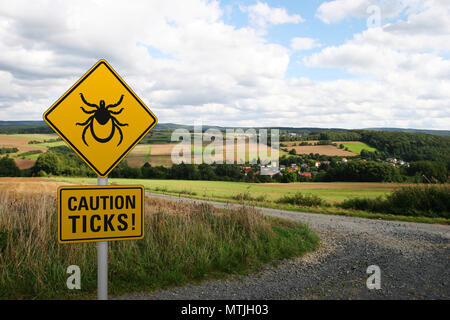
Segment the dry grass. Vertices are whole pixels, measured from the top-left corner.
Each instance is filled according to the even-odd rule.
[[[27,159],[20,159],[16,158],[14,160],[18,168],[22,170],[25,169],[27,169],[33,167],[36,161],[35,160]]]
[[[256,209],[220,210],[205,204],[176,203],[147,197],[145,201],[145,236],[143,240],[125,241],[112,241],[109,245],[109,258],[110,294],[116,294],[144,290],[148,291],[212,277],[222,277],[228,273],[247,272],[269,261],[300,255],[317,247],[319,238],[305,226],[295,223],[285,223],[266,218]],[[46,298],[94,297],[96,290],[96,243],[61,244],[57,243],[57,213],[56,192],[19,192],[2,188],[0,192],[0,299]],[[72,264],[80,266],[82,276],[81,290],[68,290],[66,286],[67,275],[66,268]]]
[[[335,156],[342,156],[346,157],[355,156],[358,154],[352,152],[346,151],[335,146],[331,145],[319,145],[317,146],[292,146],[288,147],[287,146],[288,150],[295,149],[297,154],[308,154],[312,153],[315,154],[317,153],[322,155]]]
[[[27,151],[38,150],[44,151],[48,148],[32,144],[28,144],[28,142],[33,140],[42,141],[45,139],[53,139],[57,137],[56,135],[47,135],[35,134],[37,135],[29,134],[20,135],[18,134],[14,135],[0,134],[0,147],[15,147],[19,149],[19,152],[23,152]]]

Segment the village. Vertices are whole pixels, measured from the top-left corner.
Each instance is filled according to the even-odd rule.
[[[285,172],[296,173],[300,176],[307,178],[311,178],[315,175],[319,173],[319,170],[325,170],[331,165],[332,161],[328,160],[320,161],[316,160],[311,162],[304,162],[300,164],[295,163],[289,164],[291,165],[280,164],[273,160],[270,164],[259,164],[259,171],[255,172],[256,175],[266,175],[272,177],[278,174],[282,176]],[[400,159],[388,157],[383,161],[379,161],[390,165],[398,169],[402,168],[408,168],[410,164]],[[243,166],[242,169],[245,176],[252,170],[252,166]],[[345,157],[343,157],[336,163],[341,164],[345,164],[350,161]],[[368,161],[365,159],[357,159],[363,162]]]

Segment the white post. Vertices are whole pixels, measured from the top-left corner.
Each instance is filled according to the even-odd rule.
[[[98,266],[97,279],[97,285],[98,289],[97,296],[98,300],[108,300],[108,241],[102,241],[97,243],[97,262]],[[97,181],[97,185],[106,186],[108,183],[108,177],[101,178],[103,177],[98,177]]]

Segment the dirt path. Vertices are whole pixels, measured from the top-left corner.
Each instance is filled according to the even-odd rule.
[[[264,208],[260,210],[266,215],[286,218],[306,223],[320,235],[323,246],[318,250],[298,259],[284,261],[276,267],[268,266],[259,273],[241,277],[234,276],[225,280],[206,281],[198,285],[192,285],[149,293],[133,293],[118,298],[121,299],[284,299],[450,299],[450,226],[363,219],[359,218],[295,212]],[[381,289],[367,289],[366,282],[368,277],[367,268],[371,265],[377,265],[381,271]],[[147,194],[156,197],[176,201],[199,202],[203,201],[157,194]],[[229,204],[207,201],[217,207],[239,206],[235,204]]]

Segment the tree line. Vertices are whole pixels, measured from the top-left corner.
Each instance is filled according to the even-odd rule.
[[[311,155],[304,155],[299,157],[282,157],[283,162],[288,166],[285,170],[272,176],[259,174],[260,167],[256,165],[247,166],[246,173],[241,165],[229,164],[174,164],[170,167],[160,166],[153,166],[147,163],[140,167],[130,167],[125,159],[109,175],[113,178],[203,180],[239,181],[248,182],[284,182],[282,183],[309,181],[325,182],[340,181],[365,182],[397,182],[420,183],[443,183],[448,182],[449,169],[440,162],[432,161],[422,161],[412,162],[409,168],[396,168],[389,164],[377,161],[365,161],[351,160],[347,163],[343,163],[332,157]],[[41,154],[32,168],[19,171],[13,159],[7,156],[0,158],[0,176],[73,176],[96,177],[95,173],[74,153],[68,147],[60,146]],[[288,169],[289,165],[299,161],[314,161],[315,157],[319,160],[328,159],[329,163],[322,163],[319,167],[301,169],[312,173],[310,177],[301,175],[295,171],[291,173]]]

